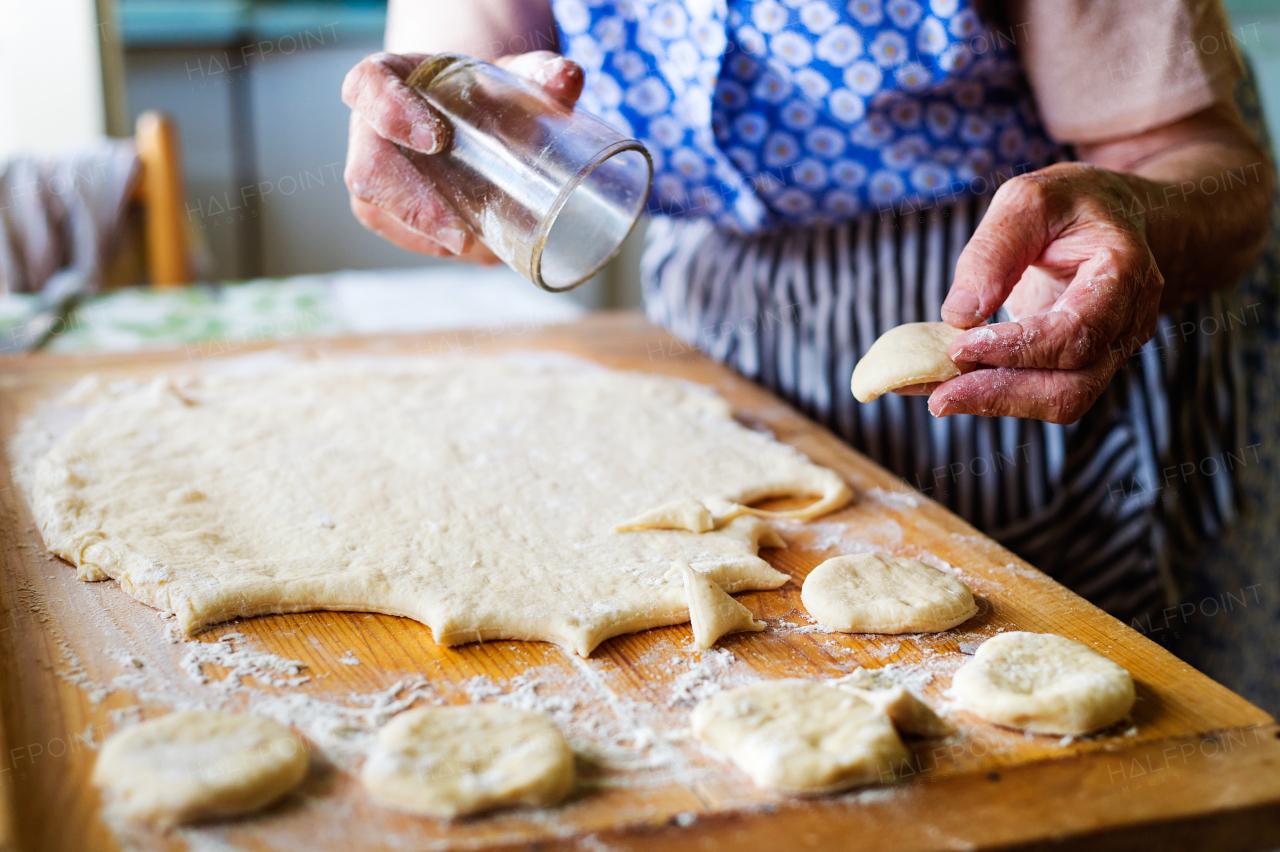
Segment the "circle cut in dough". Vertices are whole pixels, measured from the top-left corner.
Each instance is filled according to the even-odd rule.
[[[574,761],[572,752],[557,726],[544,715],[493,704],[469,706],[415,709],[399,714],[378,732],[376,744],[363,767],[362,782],[376,798],[403,810],[443,818],[452,818],[504,806],[519,805],[548,806],[562,800],[574,783]]]
[[[964,709],[989,722],[1034,733],[1078,736],[1118,722],[1130,711],[1135,699],[1134,682],[1126,669],[1082,644],[1055,635],[1008,631],[984,642],[953,678],[952,690]]]
[[[897,768],[907,759],[907,752],[887,714],[867,700],[839,689],[803,680],[792,679],[761,682],[720,692],[699,704],[691,714],[694,734],[715,749],[726,754],[760,786],[801,794],[831,792],[861,785],[891,781]]]
[[[972,593],[963,582],[918,560],[873,554],[855,554],[831,558],[820,565],[805,578],[802,588],[802,602],[810,614],[822,625],[840,632],[886,634],[941,632],[956,626],[978,613]]]
[[[271,804],[299,784],[306,775],[308,762],[304,744],[299,737],[283,725],[263,716],[217,712],[194,711],[175,713],[139,724],[111,736],[104,744],[95,764],[92,779],[111,807],[128,819],[148,822],[164,828],[182,824],[249,813]]]

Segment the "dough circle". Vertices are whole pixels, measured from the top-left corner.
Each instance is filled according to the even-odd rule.
[[[761,545],[783,542],[746,504],[771,496],[821,495],[801,516],[831,511],[846,503],[851,491],[838,474],[811,462],[794,449],[738,424],[725,400],[686,382],[600,368],[583,361],[527,352],[517,357],[469,357],[303,364],[178,381],[163,378],[98,404],[34,466],[33,510],[48,549],[77,565],[81,579],[115,578],[127,594],[175,616],[188,633],[231,618],[322,609],[383,612],[427,623],[442,646],[498,638],[554,641],[584,656],[605,638],[690,619],[682,579],[667,576],[673,560],[684,561],[728,593],[777,588],[788,579],[756,554]],[[701,510],[656,521],[695,526],[614,532],[615,524],[672,504]]]
[[[940,632],[956,626],[978,613],[971,591],[961,581],[918,560],[873,554],[854,554],[831,558],[820,565],[805,578],[802,588],[802,602],[809,613],[822,625],[841,632],[885,634]]]
[[[988,639],[955,674],[951,688],[962,707],[980,718],[993,723],[1035,733],[1078,736],[1118,722],[1130,711],[1135,699],[1134,683],[1128,671],[1108,658],[1079,643],[1051,634],[1007,632]]]
[[[443,818],[452,818],[495,808],[514,805],[550,806],[558,802],[568,793],[574,782],[574,756],[559,729],[544,715],[493,704],[452,707],[428,707],[402,712],[379,730],[376,743],[362,770],[362,783],[376,798],[403,810]]]
[[[267,806],[297,786],[306,775],[308,762],[305,746],[296,734],[273,720],[261,716],[218,712],[195,711],[174,713],[133,726],[111,736],[99,752],[92,775],[93,782],[103,793],[109,807],[128,818],[164,827],[248,813]]]
[[[797,679],[762,682],[723,691],[700,703],[691,714],[694,734],[715,749],[726,754],[759,785],[793,793],[823,793],[892,780],[896,770],[907,757],[907,752],[888,715],[867,700],[834,687]]]
[[[961,374],[961,369],[950,359],[948,352],[951,341],[964,331],[942,322],[920,322],[900,325],[887,331],[876,340],[856,365],[851,380],[851,390],[859,402],[869,402],[892,390],[910,385],[945,381]]]

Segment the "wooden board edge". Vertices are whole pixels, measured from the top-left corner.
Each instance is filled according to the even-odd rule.
[[[1157,741],[1130,748],[1048,760],[996,772],[951,775],[932,782],[920,778],[896,795],[881,788],[843,798],[794,801],[785,805],[707,815],[681,826],[676,820],[659,828],[629,827],[544,845],[545,849],[580,849],[598,840],[600,848],[631,852],[694,850],[701,852],[740,852],[743,847],[764,848],[915,852],[941,848],[999,852],[1129,852],[1136,848],[1155,848],[1165,852],[1226,852],[1280,848],[1280,725],[1270,724]],[[1270,783],[1240,785],[1243,777],[1268,779]],[[994,785],[1003,785],[1002,795],[995,795]]]
[[[0,772],[0,852],[15,852],[18,848],[15,841],[16,821],[13,806],[12,784],[11,771]],[[9,754],[4,715],[0,710],[0,754]]]

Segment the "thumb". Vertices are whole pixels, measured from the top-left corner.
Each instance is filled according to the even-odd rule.
[[[506,56],[494,61],[496,65],[543,88],[548,94],[568,107],[572,107],[580,96],[584,82],[584,72],[579,65],[551,51],[534,51],[528,53]]]
[[[981,222],[957,259],[954,280],[942,307],[942,320],[953,326],[967,329],[981,324],[1003,304],[1028,267],[1035,262],[1053,239],[1044,190],[1040,183],[1026,176],[1019,176],[1004,183],[994,196]]]

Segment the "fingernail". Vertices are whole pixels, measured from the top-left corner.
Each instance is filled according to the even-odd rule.
[[[936,418],[950,416],[953,412],[949,411],[952,400],[949,398],[935,398],[931,396],[927,405],[930,414]]]
[[[424,123],[416,123],[412,129],[410,135],[410,144],[414,149],[427,154],[433,154],[438,153],[441,147],[439,137],[433,128]]]
[[[954,290],[947,297],[943,304],[944,309],[963,316],[979,316],[981,306],[977,295],[968,290]]]
[[[465,251],[467,235],[464,231],[452,228],[443,228],[435,231],[434,238],[447,249],[457,255],[459,255]]]

